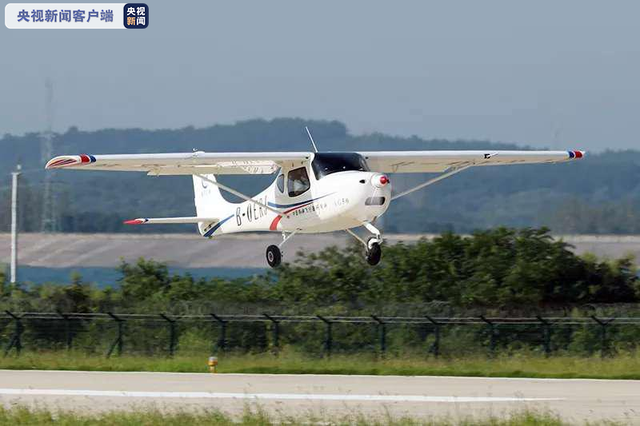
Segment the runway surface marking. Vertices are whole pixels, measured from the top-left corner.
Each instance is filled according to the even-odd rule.
[[[538,410],[548,410],[570,423],[606,421],[640,425],[640,381],[615,380],[515,379],[412,376],[269,375],[231,374],[139,373],[0,370],[0,406],[12,407],[18,404],[91,413],[148,408],[174,411],[219,408],[229,415],[242,416],[248,404],[257,404],[275,415],[296,415],[307,410],[349,415],[355,411],[376,416],[394,415],[428,419],[450,415],[452,419],[489,416],[523,407]]]
[[[150,398],[182,398],[205,399],[241,399],[264,400],[310,400],[333,401],[370,401],[393,402],[434,402],[463,403],[478,402],[482,403],[491,402],[520,402],[543,401],[560,401],[566,398],[537,398],[515,397],[471,397],[407,395],[383,395],[333,394],[305,394],[283,393],[227,393],[205,392],[161,392],[89,390],[54,389],[22,389],[0,388],[0,395],[75,396],[115,397]]]
[[[211,373],[183,372],[143,371],[100,371],[78,370],[40,370],[35,369],[26,371],[31,373],[46,374],[75,374],[84,375],[88,374],[95,375],[111,375],[115,374],[124,375],[147,375],[151,376],[160,374],[168,376],[178,376],[185,377],[189,376],[202,377],[210,377],[214,376],[223,377],[254,377],[257,375],[261,377],[272,377],[279,378],[283,377],[324,378],[330,377],[345,378],[358,378],[395,379],[415,378],[442,379],[448,380],[452,379],[486,381],[494,381],[505,382],[509,381],[522,382],[564,382],[568,383],[585,382],[603,382],[636,383],[640,386],[640,380],[616,379],[590,378],[539,378],[517,377],[495,377],[473,376],[446,376],[439,375],[417,376],[382,374],[335,374],[313,373],[304,374],[292,373],[220,373],[213,375]],[[24,372],[25,370],[4,369],[0,369],[0,373],[7,372]]]

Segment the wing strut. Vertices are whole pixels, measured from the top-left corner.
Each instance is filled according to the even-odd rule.
[[[446,172],[440,175],[417,186],[392,196],[392,200],[396,199],[433,184],[456,174],[473,166],[474,164],[466,163],[451,168]]]
[[[282,216],[283,213],[261,202],[239,192],[225,185],[213,180],[208,178],[205,175],[195,174],[200,178],[222,189],[247,201],[249,201],[259,206],[275,213],[278,215]]]

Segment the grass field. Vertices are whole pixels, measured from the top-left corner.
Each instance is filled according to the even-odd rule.
[[[308,414],[294,417],[272,416],[258,409],[254,410],[247,408],[242,416],[233,418],[219,411],[212,411],[197,413],[165,413],[158,411],[123,411],[100,414],[85,414],[70,412],[54,412],[42,409],[30,409],[23,407],[16,407],[8,409],[0,407],[0,425],[48,425],[69,426],[102,425],[168,426],[201,425],[296,425],[300,424],[343,425],[380,425],[401,426],[426,425],[441,426],[455,425],[472,426],[558,426],[568,424],[552,413],[529,411],[521,411],[499,416],[483,418],[451,418],[415,419],[406,417],[394,418],[390,416],[379,418],[356,413],[343,417],[337,417],[328,413],[321,415]],[[606,422],[608,426],[617,423]]]
[[[532,354],[523,354],[492,358],[482,356],[459,358],[390,357],[382,359],[367,355],[334,356],[330,358],[312,358],[290,353],[283,353],[278,356],[267,354],[252,355],[242,354],[230,354],[219,356],[219,373],[356,374],[379,375],[430,375],[496,377],[567,378],[640,379],[640,353],[620,354],[612,358],[564,356],[545,357]],[[63,352],[44,352],[40,353],[24,353],[18,357],[11,356],[0,359],[0,369],[20,369],[109,371],[208,372],[207,355],[178,355],[172,358],[143,356],[124,356],[107,359],[103,356]]]

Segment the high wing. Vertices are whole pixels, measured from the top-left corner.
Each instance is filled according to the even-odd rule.
[[[105,171],[136,171],[145,172],[150,175],[182,175],[205,174],[271,174],[284,164],[295,164],[309,160],[313,154],[306,152],[267,152],[245,153],[208,153],[200,151],[188,153],[90,155],[85,154],[56,156],[46,164],[45,169],[75,169]]]
[[[311,159],[313,154],[309,152],[267,152],[245,153],[209,153],[199,151],[188,153],[89,155],[64,155],[53,158],[46,165],[46,169],[77,169],[103,171],[139,171],[154,175],[233,174],[271,174],[283,165],[301,164]],[[584,157],[584,151],[446,151],[382,151],[360,152],[366,159],[371,170],[386,173],[419,173],[444,172],[460,167],[564,162]]]
[[[444,172],[461,167],[499,165],[503,165],[564,162],[584,157],[584,151],[494,151],[490,150],[482,151],[442,151],[393,151],[359,152],[366,160],[371,170],[386,173],[421,173]]]

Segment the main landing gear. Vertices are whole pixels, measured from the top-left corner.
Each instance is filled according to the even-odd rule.
[[[373,234],[367,241],[364,240],[350,229],[345,230],[365,246],[365,258],[368,264],[372,266],[379,264],[382,254],[381,245],[383,241],[380,231],[370,223],[364,223],[363,226]],[[266,259],[270,267],[275,268],[281,265],[282,259],[282,255],[281,248],[289,239],[297,233],[297,230],[288,234],[284,232],[282,233],[283,241],[278,245],[271,245],[266,248]]]
[[[271,268],[275,268],[281,264],[282,256],[281,252],[278,246],[274,245],[269,245],[266,250],[266,256],[267,262]]]
[[[382,253],[381,244],[383,241],[380,231],[376,228],[370,223],[364,223],[363,226],[369,230],[374,236],[370,237],[366,242],[359,236],[354,232],[349,229],[345,230],[347,232],[359,241],[365,246],[365,258],[368,264],[372,266],[376,265],[380,262]]]
[[[271,245],[267,247],[266,252],[266,256],[267,262],[271,268],[277,268],[281,263],[282,259],[282,255],[281,248],[292,236],[296,234],[297,230],[287,235],[284,231],[282,234],[283,240],[279,245]]]

